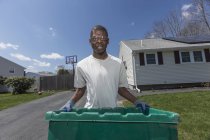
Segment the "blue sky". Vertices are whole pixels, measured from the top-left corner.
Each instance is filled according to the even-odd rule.
[[[65,64],[65,56],[74,55],[78,55],[78,61],[92,54],[92,50],[88,41],[91,28],[95,25],[99,24],[105,26],[109,33],[110,43],[108,47],[108,52],[112,55],[118,57],[119,49],[119,42],[122,40],[137,39],[141,39],[144,37],[145,33],[151,30],[153,22],[160,20],[167,16],[171,10],[177,10],[181,12],[186,12],[183,14],[189,14],[185,11],[190,5],[191,1],[185,0],[29,0],[0,0],[0,55],[10,60],[27,68],[27,71],[31,71],[35,72],[42,71],[48,71],[55,72],[57,66],[63,65],[67,68],[71,68],[71,66]]]

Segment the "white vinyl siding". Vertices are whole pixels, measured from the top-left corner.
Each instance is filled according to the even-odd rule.
[[[24,70],[25,68],[19,65],[4,58],[0,56],[0,67],[1,65],[0,71],[0,75],[5,77],[16,76],[22,76],[20,77],[24,76]]]
[[[150,65],[150,67],[140,67],[139,62],[139,57],[135,57],[136,61],[136,66],[137,84],[139,85],[143,85],[162,84],[170,84],[187,83],[206,82],[210,82],[210,72],[209,74],[210,68],[210,63],[193,63],[175,64],[174,61],[174,55],[173,51],[166,51],[168,52],[163,52],[163,56],[164,64],[160,66],[161,65]]]
[[[169,66],[163,65],[160,67],[161,66],[142,67],[141,68],[138,72],[138,76],[137,83],[139,85],[143,85],[162,84],[168,84],[185,83],[189,83],[206,82],[210,82],[210,73],[209,75],[210,68],[210,64],[198,63],[199,64],[193,63],[195,64],[187,63],[189,64],[181,65],[167,65]]]
[[[173,52],[168,51],[166,52],[161,53],[163,54],[163,56],[164,64],[162,65],[174,64],[175,60]]]
[[[123,62],[125,66],[126,70],[126,72],[129,86],[130,85],[134,85],[134,78],[133,69],[132,54],[132,50],[126,46],[122,43],[121,42],[120,47],[119,57]]]

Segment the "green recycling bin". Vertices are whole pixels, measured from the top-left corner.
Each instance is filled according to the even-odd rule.
[[[136,108],[112,108],[90,109],[86,109],[75,109],[70,112],[52,111],[46,112],[45,118],[49,121],[48,136],[48,140],[177,140],[178,136],[177,125],[179,121],[179,115],[176,113],[150,108],[148,116],[143,114]]]

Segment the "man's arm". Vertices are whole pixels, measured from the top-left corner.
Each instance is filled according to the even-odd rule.
[[[73,107],[78,100],[82,98],[81,97],[84,95],[86,88],[87,87],[82,87],[84,88],[77,88],[74,94],[71,98],[65,105],[60,108],[60,110],[62,110],[67,111],[67,112],[72,110],[73,108]]]
[[[73,96],[71,98],[71,102],[72,100],[75,104],[78,100],[82,99],[81,98],[84,94],[86,90],[86,87],[82,87],[84,88],[77,88]]]
[[[127,88],[123,87],[119,87],[118,89],[118,93],[123,97],[125,98],[134,104],[137,100],[137,98],[128,91]]]
[[[138,108],[142,111],[142,113],[147,115],[149,112],[149,110],[150,106],[143,102],[139,100],[133,95],[124,87],[120,87],[119,89],[118,87],[118,92],[121,96],[125,98],[131,102]]]

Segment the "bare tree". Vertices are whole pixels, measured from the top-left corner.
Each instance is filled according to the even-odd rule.
[[[190,19],[185,19],[178,13],[180,12],[174,11],[170,12],[170,14],[164,19],[157,22],[154,22],[152,30],[145,35],[146,38],[151,37],[155,38],[172,37],[184,36],[201,35],[210,34],[210,0],[192,0],[193,5],[189,10],[191,17]]]
[[[166,25],[165,21],[158,21],[160,22],[155,22],[154,25],[153,30],[156,34],[157,37],[166,37],[167,35],[167,31],[168,33],[167,29],[168,31],[167,24]]]
[[[182,23],[182,19],[180,15],[179,15],[177,11],[172,11],[169,15],[167,18],[166,16],[165,23],[167,26],[171,36],[173,37],[180,36],[181,34]]]
[[[207,29],[210,33],[210,10],[209,12],[210,6],[210,0],[192,0],[194,8],[193,6],[193,8],[191,12],[194,17],[194,20],[204,23],[204,24],[207,28]]]
[[[181,17],[178,13],[177,11],[173,11],[164,19],[154,23],[153,26],[153,27],[152,31],[147,33],[145,36],[145,38],[147,38],[151,36],[155,38],[161,38],[171,36],[173,37],[180,36],[181,32],[182,25],[182,21]]]
[[[208,34],[208,29],[205,28],[207,27],[202,24],[205,24],[197,21],[195,22],[196,21],[192,21],[187,23],[183,26],[183,27],[181,31],[181,36],[190,36],[201,35]]]

